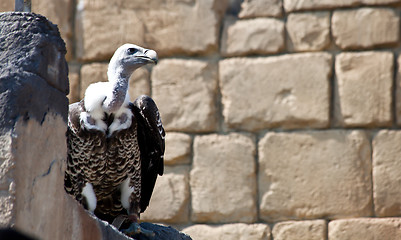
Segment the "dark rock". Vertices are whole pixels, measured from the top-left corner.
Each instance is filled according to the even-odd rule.
[[[0,14],[0,125],[2,130],[11,128],[18,117],[22,117],[26,119],[35,118],[38,122],[42,122],[47,112],[51,110],[58,112],[67,120],[67,111],[68,100],[66,97],[69,91],[68,76],[68,66],[64,57],[66,53],[65,44],[61,38],[57,26],[51,23],[44,17],[35,13],[8,12]]]
[[[142,228],[152,231],[156,234],[151,240],[193,240],[189,236],[169,226],[164,226],[146,222],[140,223]],[[113,226],[107,222],[99,219],[96,216],[92,215],[91,216],[98,221],[98,224],[102,232],[102,239],[119,240],[132,240],[132,239],[119,231]],[[144,236],[141,235],[134,240],[150,240]]]
[[[178,231],[170,226],[167,227],[165,226],[160,225],[144,222],[139,225],[145,229],[153,231],[155,234],[155,236],[153,240],[192,240],[190,239],[192,238],[185,234]],[[141,236],[137,239],[139,240],[149,240],[146,238]]]

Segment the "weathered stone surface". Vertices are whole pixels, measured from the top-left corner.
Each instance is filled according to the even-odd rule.
[[[400,127],[401,123],[401,57],[400,55],[397,59],[397,64],[396,83],[396,87],[395,85],[396,91],[395,106],[396,110],[395,111],[396,118],[396,122]]]
[[[277,223],[272,230],[272,234],[275,240],[296,240],[300,239],[317,240],[325,240],[327,232],[327,226],[325,220],[312,220],[310,221],[290,221]]]
[[[391,216],[399,216],[401,213],[401,201],[399,197],[401,193],[399,186],[401,181],[401,163],[398,158],[401,154],[401,147],[399,143],[401,142],[401,132],[397,131],[381,130],[375,137],[373,141],[373,193],[375,210],[375,214],[380,217]]]
[[[313,51],[322,50],[327,47],[330,43],[330,12],[312,12],[310,13],[293,13],[288,16],[286,26],[289,38],[289,45],[296,51]]]
[[[396,240],[401,238],[401,228],[400,230],[401,218],[384,218],[380,219],[364,218],[358,219],[348,219],[331,221],[328,226],[328,236],[330,240],[372,240],[381,239],[392,240]]]
[[[389,52],[361,52],[359,53],[342,53],[337,55],[335,64],[336,78],[335,100],[336,104],[335,114],[336,120],[340,125],[351,126],[390,126],[392,119],[392,112],[391,108],[392,104],[393,66],[393,53]]]
[[[148,208],[141,216],[142,221],[160,222],[167,223],[187,223],[189,216],[189,196],[188,175],[189,169],[186,167],[165,167],[165,175],[158,177],[153,194]]]
[[[165,143],[166,147],[165,148],[164,163],[168,165],[182,164],[186,164],[190,163],[190,159],[192,139],[189,135],[182,133],[171,132],[167,132],[166,135]]]
[[[289,12],[303,10],[329,9],[347,7],[363,5],[382,5],[387,4],[400,3],[400,0],[321,0],[317,1],[313,0],[283,0],[283,3],[285,11]]]
[[[12,194],[8,194],[14,190],[12,188],[4,190],[1,190],[0,203],[0,217],[1,215],[0,222],[0,228],[4,228],[8,226],[11,226],[12,222],[13,215],[14,201],[14,197]]]
[[[220,83],[222,95],[224,121],[229,127],[253,131],[272,127],[295,128],[305,126],[319,128],[329,126],[329,83],[331,72],[332,55],[325,53],[306,53],[304,54],[294,54],[276,57],[248,59],[244,58],[229,59],[220,61],[219,65]]]
[[[67,148],[65,139],[66,123],[59,115],[49,113],[41,124],[34,119],[27,121],[22,120],[17,122],[13,135],[12,146],[14,150],[13,155],[13,160],[15,163],[15,168],[13,172],[13,176],[15,183],[15,201],[13,211],[13,226],[42,239],[63,239],[88,237],[90,231],[97,239],[101,239],[101,234],[95,222],[89,220],[89,217],[81,207],[65,193],[63,186],[64,182],[63,176],[65,167],[64,163],[66,156],[66,150]],[[69,219],[68,224],[64,219]],[[60,229],[59,231],[54,231],[54,229]],[[68,232],[61,229],[68,229]],[[79,227],[79,223],[83,225]],[[45,146],[46,151],[43,150]]]
[[[197,1],[193,0],[185,1],[172,1],[162,2],[155,0],[143,2],[126,0],[120,1],[100,0],[96,1],[80,0],[77,5],[76,22],[76,35],[78,39],[76,48],[78,57],[85,60],[106,59],[111,56],[115,49],[124,43],[129,42],[154,49],[162,56],[176,54],[205,54],[212,50],[216,50],[218,45],[218,34],[220,26],[220,19],[226,8],[227,1],[211,0]],[[107,15],[107,22],[103,17]]]
[[[15,163],[12,157],[12,153],[11,142],[12,144],[11,130],[0,135],[0,228],[3,228],[12,224],[13,212],[15,197],[15,182],[12,175],[12,171],[14,167]]]
[[[2,187],[5,180],[9,183],[9,199],[0,198],[1,209],[0,213],[1,227],[12,226],[37,238],[44,239],[82,239],[91,238],[102,239],[101,231],[97,224],[78,203],[66,194],[63,187],[64,163],[66,156],[66,143],[65,139],[66,121],[58,114],[49,112],[40,124],[36,119],[27,119],[19,118],[9,136],[2,134],[1,139],[8,138],[8,141],[4,142],[11,151],[7,153],[7,148],[2,148],[1,152],[8,158],[0,167],[2,173],[6,169],[4,163],[8,164],[8,160],[12,162],[13,171],[6,173],[7,176],[1,176]],[[3,186],[0,190],[2,196],[4,196],[4,190]]]
[[[159,108],[164,126],[167,131],[178,131],[201,132],[214,131],[217,126],[216,114],[215,97],[217,90],[217,67],[213,64],[205,61],[193,60],[170,59],[168,60],[163,60],[152,70],[152,96]]]
[[[62,108],[67,105],[68,101],[65,95],[68,93],[69,89],[67,78],[68,67],[64,57],[66,51],[64,43],[60,37],[57,27],[46,20],[43,16],[31,13],[21,13],[9,12],[7,13],[0,13],[0,88],[1,95],[0,108],[0,130],[12,128],[16,119],[21,116],[27,119],[35,119],[40,123],[49,111],[56,111],[53,109],[63,109],[60,113],[65,120],[67,117],[67,109]]]
[[[239,17],[242,18],[268,17],[280,17],[282,14],[282,1],[280,0],[246,0],[242,2],[241,6],[241,10],[239,13]]]
[[[261,55],[278,52],[284,48],[284,23],[279,20],[271,18],[260,18],[248,20],[239,20],[237,21],[231,18],[229,18],[225,21],[223,33],[221,52],[223,56],[237,56],[253,54]]]
[[[399,39],[400,18],[394,10],[385,8],[361,8],[354,10],[346,10],[334,11],[332,18],[332,33],[336,44],[343,49],[359,49],[372,48],[372,47],[398,43]]]
[[[256,186],[255,145],[253,140],[249,137],[235,133],[227,135],[219,135],[215,134],[195,137],[194,142],[194,152],[193,167],[190,173],[190,183],[192,195],[192,215],[191,217],[194,222],[237,222],[237,221],[249,223],[256,221]]]
[[[70,90],[69,94],[67,96],[68,100],[69,98],[69,103],[72,103],[80,101],[80,76],[79,71],[80,73],[80,68],[77,66],[69,65],[69,71],[68,75]]]
[[[371,179],[371,152],[369,140],[362,131],[341,131],[331,130],[329,131],[311,131],[287,133],[279,133],[269,132],[259,141],[259,191],[260,217],[267,221],[273,221],[291,219],[310,219],[322,217],[334,218],[347,217],[368,216],[372,215],[372,201],[371,196],[372,192]]]
[[[222,239],[228,239],[251,240],[270,240],[270,229],[268,225],[264,224],[249,224],[237,223],[235,224],[228,224],[217,226],[212,226],[200,224],[191,226],[184,229],[183,232],[188,234],[194,239],[199,240]]]
[[[102,63],[92,63],[83,65],[81,69],[80,94],[80,98],[82,99],[88,86],[93,83],[102,81],[103,82],[108,81],[107,72],[108,64]],[[150,81],[149,79],[150,75],[149,71],[145,68],[140,68],[135,70],[131,77],[129,81],[129,88],[128,92],[130,96],[131,101],[134,101],[138,96],[143,95],[150,95]]]

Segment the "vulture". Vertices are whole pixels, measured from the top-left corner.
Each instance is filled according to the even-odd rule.
[[[157,64],[158,58],[155,51],[132,44],[124,44],[116,50],[109,63],[107,72],[108,82],[99,82],[91,84],[86,90],[83,100],[69,105],[67,137],[68,152],[64,183],[65,190],[84,206],[89,211],[93,213],[99,218],[120,227],[122,222],[129,222],[129,228],[124,231],[131,235],[148,232],[139,226],[138,222],[140,215],[148,206],[158,174],[162,176],[164,168],[163,158],[165,146],[165,133],[157,106],[149,96],[140,96],[132,103],[129,99],[128,89],[130,76],[138,68],[147,64]],[[125,221],[120,221],[123,215]]]

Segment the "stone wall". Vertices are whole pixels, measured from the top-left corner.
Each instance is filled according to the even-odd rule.
[[[116,48],[127,41],[156,50],[161,59],[157,66],[138,70],[131,79],[131,97],[146,93],[154,98],[160,109],[164,125],[167,131],[166,154],[166,174],[159,178],[149,208],[143,216],[143,220],[164,223],[180,227],[195,239],[305,239],[328,240],[353,239],[399,239],[401,219],[401,131],[400,24],[401,0],[230,0],[140,1],[78,0],[48,1],[38,0],[33,3],[33,11],[44,14],[58,24],[67,46],[70,74],[70,102],[79,101],[89,83],[106,80],[107,62]],[[1,10],[13,10],[13,1],[7,0],[0,3]]]

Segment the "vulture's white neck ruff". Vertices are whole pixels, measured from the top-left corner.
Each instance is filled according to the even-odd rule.
[[[126,74],[116,71],[122,68],[114,69],[112,68],[116,67],[110,64],[108,72],[109,82],[100,82],[92,84],[89,86],[85,93],[85,100],[84,100],[86,112],[81,112],[81,119],[87,129],[95,129],[103,132],[107,131],[107,125],[103,120],[105,113],[114,115],[114,120],[108,130],[108,135],[111,135],[113,132],[124,129],[129,128],[131,124],[132,112],[128,107],[129,103],[128,84],[129,78],[131,74]]]

